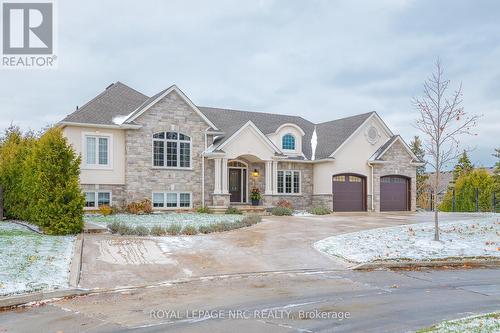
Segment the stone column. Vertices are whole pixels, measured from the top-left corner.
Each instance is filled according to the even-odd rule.
[[[227,158],[223,158],[222,161],[222,194],[229,194],[228,189],[228,160]]]
[[[272,164],[272,176],[271,180],[272,188],[272,193],[274,194],[278,194],[277,189],[277,179],[278,163],[277,161],[273,161]]]
[[[215,172],[215,176],[214,178],[215,182],[214,187],[214,194],[221,194],[221,158],[215,158],[214,160],[215,166],[214,168]]]
[[[272,169],[272,161],[265,161],[265,194],[267,195],[271,195],[273,186],[272,185],[273,176]]]

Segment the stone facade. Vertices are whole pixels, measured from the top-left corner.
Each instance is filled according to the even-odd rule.
[[[416,183],[416,166],[412,165],[412,159],[406,150],[401,144],[400,142],[395,142],[387,152],[383,155],[382,159],[385,163],[381,164],[375,164],[373,170],[374,177],[373,181],[374,189],[374,212],[380,212],[380,178],[384,176],[393,175],[401,175],[410,178],[411,194],[410,203],[411,201],[411,211],[416,211],[416,199],[415,195]]]
[[[327,208],[331,210],[333,209],[333,194],[318,194],[316,195],[312,195],[312,206],[315,207],[322,207]]]
[[[126,137],[126,158],[125,177],[127,200],[136,201],[147,198],[151,200],[153,191],[164,192],[191,192],[193,208],[201,206],[202,178],[201,160],[205,142],[204,133],[208,125],[174,90],[134,121],[143,126],[137,130],[127,130]],[[164,131],[176,131],[191,137],[191,168],[185,169],[153,167],[152,154],[152,137],[154,133]]]

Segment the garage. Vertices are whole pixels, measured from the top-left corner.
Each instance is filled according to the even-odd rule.
[[[332,180],[333,194],[333,211],[339,212],[360,211],[366,211],[366,177],[355,174],[341,174],[337,175],[334,175]]]
[[[409,195],[410,187],[410,183],[408,178],[403,176],[392,175],[388,176],[381,177],[380,182],[380,211],[408,211],[410,206],[409,201],[410,197]]]

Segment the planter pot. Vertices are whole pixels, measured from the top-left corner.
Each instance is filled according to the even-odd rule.
[[[251,199],[252,206],[257,206],[259,205],[259,201],[261,200],[258,199]]]

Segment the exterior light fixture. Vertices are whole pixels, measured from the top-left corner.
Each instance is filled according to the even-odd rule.
[[[254,177],[258,177],[259,175],[259,171],[256,169],[255,168],[253,172],[252,173],[253,178]]]

